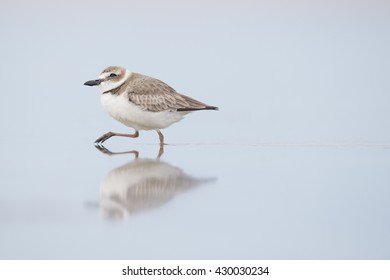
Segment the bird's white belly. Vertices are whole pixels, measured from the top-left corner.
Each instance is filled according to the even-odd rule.
[[[115,95],[108,93],[104,93],[106,94],[101,94],[101,101],[102,105],[113,118],[119,121],[125,125],[133,128],[137,130],[146,130],[161,129],[165,128],[178,121],[182,119],[186,113],[184,112],[173,112],[169,111],[153,112],[143,110],[139,107],[133,103],[129,101],[126,94]]]

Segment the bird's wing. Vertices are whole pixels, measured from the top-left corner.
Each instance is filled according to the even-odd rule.
[[[128,87],[128,97],[130,101],[136,104],[145,110],[155,112],[167,110],[182,111],[187,111],[203,109],[207,107],[207,105],[184,95],[178,93],[168,85],[161,81],[147,76],[142,76],[132,81]]]

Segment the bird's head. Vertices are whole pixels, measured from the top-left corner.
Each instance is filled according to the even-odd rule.
[[[85,82],[84,85],[91,86],[99,86],[99,88],[102,93],[107,92],[120,86],[123,84],[131,73],[129,71],[122,67],[116,66],[111,66],[104,69],[98,78],[98,79]]]

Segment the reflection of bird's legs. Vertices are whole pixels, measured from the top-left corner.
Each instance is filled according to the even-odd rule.
[[[136,130],[134,134],[125,134],[121,133],[109,132],[103,135],[95,141],[95,144],[101,144],[105,141],[113,136],[119,136],[124,137],[137,138],[139,136],[139,132]]]
[[[157,156],[157,160],[158,159],[161,157],[164,152],[164,146],[160,144],[159,152]]]
[[[164,152],[164,137],[160,130],[158,129],[156,130],[159,136],[160,144],[159,142],[160,146],[159,152],[157,158],[159,159],[162,155]]]
[[[127,154],[134,154],[135,158],[138,158],[139,156],[139,152],[135,150],[122,152],[112,152],[106,148],[102,145],[98,144],[100,145],[95,145],[96,148],[101,152],[110,156],[112,155]]]

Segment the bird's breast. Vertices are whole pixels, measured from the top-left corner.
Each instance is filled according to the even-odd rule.
[[[126,94],[112,95],[114,94],[106,93],[101,95],[101,104],[109,114],[113,118],[129,127],[131,127],[137,130],[147,130],[160,129],[165,128],[178,121],[182,119],[185,114],[178,112],[164,111],[158,112],[154,112],[146,111],[130,101],[129,100]]]

